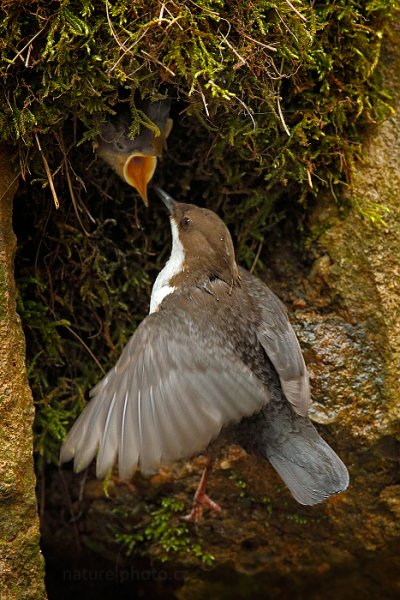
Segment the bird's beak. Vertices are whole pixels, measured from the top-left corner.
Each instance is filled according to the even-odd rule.
[[[154,186],[154,188],[153,188],[159,197],[160,198],[167,208],[170,214],[172,215],[176,202],[171,196],[158,186]]]
[[[135,188],[143,200],[147,208],[148,205],[147,186],[153,176],[157,164],[157,160],[156,156],[146,155],[138,153],[134,153],[127,158],[123,168],[123,177],[128,184]]]

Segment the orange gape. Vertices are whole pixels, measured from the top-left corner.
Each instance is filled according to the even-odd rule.
[[[137,190],[147,207],[148,204],[147,191],[147,185],[152,178],[157,164],[157,158],[154,156],[147,156],[138,154],[140,155],[134,155],[128,158],[124,165],[123,174],[126,182]]]

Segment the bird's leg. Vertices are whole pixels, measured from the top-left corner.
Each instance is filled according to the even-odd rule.
[[[207,458],[207,462],[202,474],[200,481],[194,496],[192,509],[189,514],[188,514],[180,518],[185,521],[199,523],[202,518],[204,508],[207,507],[216,512],[220,512],[222,508],[205,493],[206,483],[214,461],[213,457],[209,455]]]

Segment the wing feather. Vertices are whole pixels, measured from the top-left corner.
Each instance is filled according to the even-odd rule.
[[[72,429],[64,443],[61,454],[62,462],[75,457],[75,468],[79,470],[87,466],[97,453],[97,475],[102,478],[118,457],[119,472],[122,478],[129,478],[139,465],[144,472],[154,470],[162,463],[188,458],[206,449],[209,443],[218,436],[222,428],[258,411],[268,403],[270,396],[268,390],[243,362],[217,338],[207,345],[194,319],[183,319],[179,313],[160,318],[160,313],[153,313],[143,321],[127,344],[114,368],[96,385],[91,394],[92,398]]]
[[[96,473],[98,477],[104,477],[112,467],[115,461],[117,451],[117,447],[116,443],[117,437],[116,418],[114,418],[114,411],[118,405],[116,402],[118,393],[114,392],[107,415],[103,431],[101,435],[101,438],[99,450]]]
[[[261,309],[261,320],[257,336],[267,355],[277,372],[286,398],[292,405],[296,413],[302,416],[306,415],[311,404],[311,398],[308,372],[304,360],[298,340],[288,318],[286,308],[279,299],[265,284],[242,268],[239,275],[245,280],[250,294],[256,301],[258,309]]]
[[[121,436],[118,465],[119,470],[122,479],[128,479],[135,471],[137,467],[139,451],[138,436],[130,433],[136,429],[134,414],[133,413],[134,403],[130,401],[129,391],[126,391],[124,401],[124,406],[122,414],[121,429]]]

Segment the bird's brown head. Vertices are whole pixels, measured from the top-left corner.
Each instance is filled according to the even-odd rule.
[[[218,278],[230,285],[238,283],[240,279],[236,262],[234,248],[231,236],[226,226],[217,214],[210,210],[190,204],[176,202],[160,188],[155,189],[169,210],[173,237],[173,248],[172,252],[176,251],[176,246],[182,245],[178,251],[183,253],[183,271],[176,277],[184,281],[170,281],[174,285],[184,282],[191,283],[197,283],[209,278]]]

